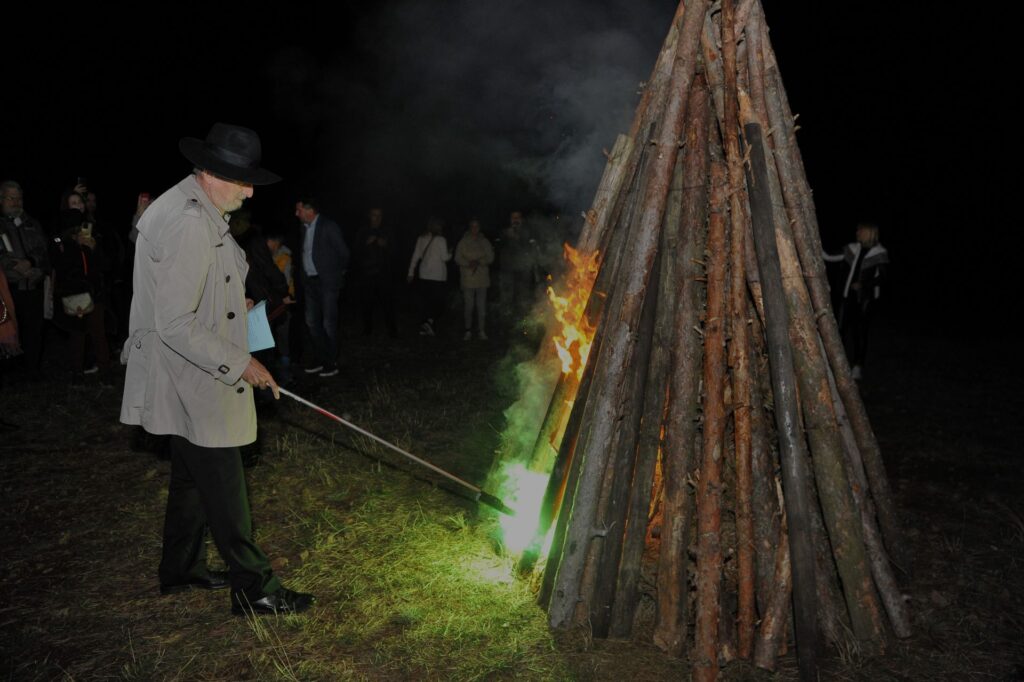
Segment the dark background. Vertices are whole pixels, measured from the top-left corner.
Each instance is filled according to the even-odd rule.
[[[370,204],[383,205],[388,221],[410,241],[431,214],[445,218],[451,234],[460,235],[467,218],[475,214],[494,232],[514,207],[561,217],[548,228],[557,241],[571,234],[575,216],[587,208],[615,134],[628,129],[639,83],[647,78],[674,10],[675,2],[501,2],[412,0],[386,3],[335,3],[329,12],[290,4],[266,13],[239,6],[231,13],[100,14],[71,12],[63,17],[11,16],[5,23],[0,176],[22,182],[28,213],[53,222],[60,194],[82,175],[99,195],[103,219],[127,225],[140,190],[158,195],[190,170],[176,148],[180,136],[203,137],[214,120],[255,127],[263,139],[265,165],[286,178],[280,185],[258,189],[250,206],[260,222],[293,228],[292,207],[296,193],[314,192],[349,231],[357,228]],[[929,324],[939,332],[962,330],[961,318],[1006,309],[1009,255],[1017,244],[1008,209],[1019,174],[1012,138],[1007,22],[979,15],[945,14],[918,2],[881,7],[765,1],[767,20],[794,111],[800,114],[799,140],[816,200],[825,247],[837,252],[860,220],[876,221],[894,262],[887,315]]]

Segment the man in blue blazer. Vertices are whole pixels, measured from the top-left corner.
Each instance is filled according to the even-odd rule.
[[[320,214],[318,201],[306,196],[297,202],[295,214],[302,224],[302,245],[299,270],[305,293],[305,320],[313,341],[316,357],[306,369],[307,373],[316,373],[321,377],[330,377],[338,374],[337,360],[338,352],[338,304],[349,260],[349,251],[340,228],[337,223]]]

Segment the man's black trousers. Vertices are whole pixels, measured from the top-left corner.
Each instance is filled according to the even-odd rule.
[[[232,591],[244,593],[251,601],[280,589],[280,583],[273,574],[267,557],[253,541],[251,517],[239,447],[213,448],[198,446],[179,436],[170,436],[171,473],[164,528],[163,551],[159,572],[160,584],[177,584],[206,575],[205,532],[207,526],[218,549],[228,566]]]

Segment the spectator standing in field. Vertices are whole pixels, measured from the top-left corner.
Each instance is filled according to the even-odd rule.
[[[302,224],[302,257],[300,270],[304,294],[305,318],[317,357],[304,369],[307,374],[317,374],[321,377],[331,377],[338,374],[338,342],[339,302],[349,261],[349,251],[340,228],[337,223],[320,213],[319,204],[315,199],[308,197],[299,200],[296,204],[295,214]]]
[[[105,255],[93,232],[93,225],[87,222],[83,212],[75,208],[66,208],[60,212],[60,232],[53,245],[52,258],[55,274],[55,320],[69,332],[69,357],[71,368],[71,384],[81,384],[85,373],[86,339],[90,340],[92,353],[96,361],[96,367],[90,367],[91,372],[108,371],[111,364],[104,323],[107,300],[105,286]]]
[[[374,311],[379,310],[384,319],[389,336],[394,339],[397,335],[391,263],[394,240],[392,231],[383,223],[383,209],[372,207],[368,213],[368,221],[356,238],[358,261],[359,284],[362,313],[363,333],[368,336],[372,333],[372,320]]]
[[[10,289],[14,305],[18,312],[19,333],[23,355],[21,361],[29,372],[38,372],[42,354],[42,335],[44,307],[44,279],[50,270],[46,232],[38,222],[24,211],[22,189],[19,183],[9,180],[0,185],[2,196],[2,214],[0,218],[0,261]]]
[[[839,313],[839,325],[854,379],[861,380],[865,361],[870,323],[884,286],[889,259],[887,250],[879,243],[879,226],[869,223],[862,223],[856,227],[856,240],[846,245],[841,255],[823,255],[827,262],[844,262],[842,296]]]
[[[424,315],[420,327],[420,336],[436,336],[437,326],[444,313],[447,275],[447,263],[452,256],[443,233],[443,224],[438,218],[430,218],[425,231],[417,240],[407,273],[407,282],[418,280],[423,303]]]
[[[472,325],[474,308],[476,310],[478,323],[478,337],[482,340],[487,340],[486,327],[486,303],[488,289],[490,285],[489,268],[494,259],[494,251],[491,244],[481,232],[480,221],[474,218],[470,220],[468,229],[457,245],[455,253],[455,260],[460,269],[460,280],[464,301],[464,340],[470,340],[472,336]]]
[[[509,323],[514,324],[526,313],[532,303],[534,260],[533,247],[528,236],[521,211],[516,210],[510,213],[508,225],[500,231],[497,241],[500,301],[503,311]]]

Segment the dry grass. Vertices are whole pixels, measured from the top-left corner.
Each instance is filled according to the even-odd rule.
[[[50,383],[4,394],[4,419],[21,423],[23,429],[0,437],[0,672],[9,680],[527,680],[686,679],[686,663],[667,659],[649,644],[551,636],[530,584],[511,579],[511,560],[495,549],[493,518],[475,505],[432,485],[420,472],[299,406],[286,403],[264,421],[264,463],[249,472],[257,537],[288,586],[317,593],[319,605],[303,616],[251,619],[230,616],[226,594],[199,592],[159,598],[155,576],[169,464],[130,450],[131,432],[115,423],[120,392],[94,386],[75,391]],[[965,413],[974,384],[941,387],[901,369],[909,385],[875,389],[872,419],[886,452],[900,453],[893,466],[917,566],[907,592],[914,615],[914,638],[892,643],[884,656],[868,655],[852,643],[822,660],[822,680],[1008,680],[1016,665],[1024,664],[1024,536],[1015,518],[1024,513],[1019,501],[1020,466],[1005,457],[1019,440],[1017,431],[987,431],[956,437],[942,431],[956,420],[992,425],[992,412]],[[387,358],[379,348],[355,348],[358,365],[343,382],[307,382],[295,391],[472,481],[483,481],[501,428],[500,411],[513,400],[496,374],[500,353],[438,342],[421,354],[416,338]],[[723,669],[724,680],[788,680],[797,678],[792,651],[772,674],[735,661]],[[951,402],[923,420],[906,416],[906,403],[949,392]],[[1004,401],[1005,425],[1019,411],[1013,398]]]

